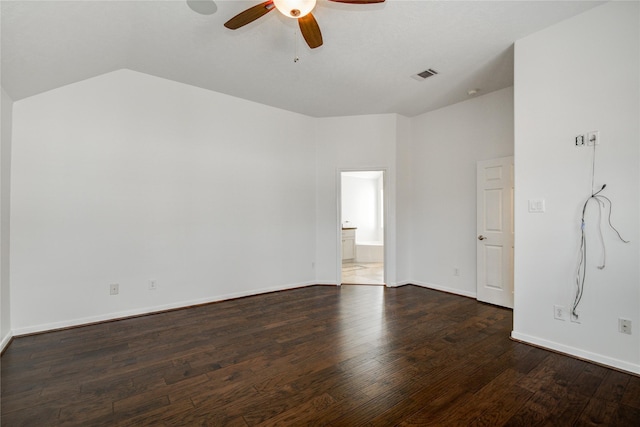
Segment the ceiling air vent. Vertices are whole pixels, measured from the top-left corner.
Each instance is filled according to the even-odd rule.
[[[432,69],[428,69],[424,71],[423,71],[412,76],[415,80],[421,81],[437,74],[439,73],[436,70]]]

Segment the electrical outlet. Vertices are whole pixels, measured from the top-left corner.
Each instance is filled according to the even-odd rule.
[[[148,287],[149,290],[156,290],[157,288],[157,284],[156,280],[149,280]]]
[[[628,319],[619,318],[619,325],[618,323],[619,328],[618,329],[620,333],[622,333],[631,335],[632,333],[632,321]]]
[[[574,312],[570,312],[570,319],[572,323],[576,323],[580,324],[581,322],[580,312],[578,311]]]
[[[600,138],[599,131],[592,131],[587,134],[587,145],[590,146],[599,145],[600,143]]]
[[[567,320],[568,316],[568,312],[566,311],[565,307],[558,305],[554,305],[554,317],[555,319],[564,321]]]
[[[118,295],[119,293],[119,284],[111,284],[110,283],[109,288],[110,295]]]
[[[579,135],[575,137],[575,145],[579,147],[584,146],[585,144],[585,135]]]

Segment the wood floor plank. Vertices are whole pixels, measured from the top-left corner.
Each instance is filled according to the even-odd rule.
[[[618,371],[610,370],[606,372],[604,380],[595,392],[594,397],[609,401],[613,403],[620,403],[623,397],[630,380],[629,376]]]
[[[605,400],[594,398],[592,397],[577,421],[577,425],[590,426],[606,426],[611,425],[618,409],[618,405],[609,402]]]
[[[631,426],[637,425],[640,418],[640,410],[636,408],[623,405],[619,405],[612,417],[610,426],[616,426],[620,427]]]
[[[474,393],[467,392],[463,387],[459,387],[459,393],[451,396],[456,399],[449,399],[432,401],[420,399],[425,402],[425,406],[400,424],[408,426],[417,425],[469,425],[484,417],[493,422],[485,425],[502,425],[506,420],[501,423],[494,419],[498,414],[504,415],[504,410],[512,403],[520,404],[529,397],[531,393],[517,386],[518,381],[522,379],[522,374],[511,369],[507,369],[497,376],[484,387]]]
[[[568,421],[572,424],[576,422],[589,402],[589,398],[570,390],[558,403],[554,408],[549,408],[546,414],[545,422],[540,425],[548,426],[561,427],[566,426]],[[522,425],[522,419],[527,420],[527,418],[522,416],[514,418],[521,418],[519,424]]]
[[[640,377],[630,376],[629,378],[629,382],[626,388],[621,401],[622,404],[630,406],[640,410],[640,399],[637,397],[640,396]]]
[[[551,426],[584,425],[640,426],[640,378],[509,340],[513,312],[462,297],[414,286],[391,288],[375,286],[311,286],[83,327],[15,338],[1,359],[1,422],[3,426],[171,426],[222,425],[226,426],[327,425],[343,426],[432,425]]]

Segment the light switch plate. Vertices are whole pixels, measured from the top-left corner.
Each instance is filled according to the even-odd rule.
[[[545,211],[545,200],[543,199],[530,199],[528,202],[528,211],[531,213],[544,213]]]

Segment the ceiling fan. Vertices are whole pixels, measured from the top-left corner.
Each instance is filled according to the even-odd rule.
[[[245,10],[232,18],[224,24],[225,27],[234,30],[250,23],[266,14],[276,8],[284,15],[291,18],[297,19],[302,34],[309,47],[312,49],[319,47],[323,44],[322,34],[316,20],[311,12],[314,8],[317,0],[269,0]],[[328,0],[333,2],[355,4],[362,4],[381,3],[386,0]]]

